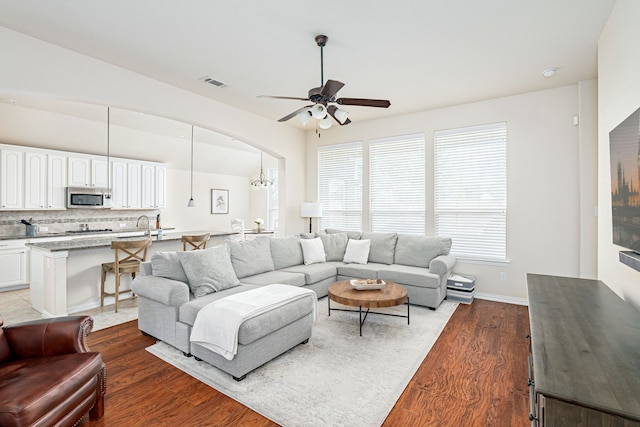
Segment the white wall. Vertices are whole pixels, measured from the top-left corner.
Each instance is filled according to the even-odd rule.
[[[427,139],[427,234],[434,233],[433,212],[433,131],[503,121],[507,121],[508,153],[508,171],[507,251],[509,263],[505,265],[490,265],[460,262],[455,269],[459,273],[476,275],[477,292],[487,297],[507,301],[526,302],[526,277],[527,272],[570,276],[595,275],[594,271],[581,271],[581,254],[588,254],[587,259],[595,259],[595,200],[591,193],[587,208],[581,205],[581,175],[592,182],[591,189],[596,186],[595,162],[584,161],[595,157],[595,108],[586,108],[595,102],[595,81],[585,82],[581,89],[577,85],[412,114],[330,128],[319,140],[312,131],[307,133],[307,195],[310,200],[317,200],[317,145],[329,144],[424,132]],[[585,134],[591,136],[591,147],[588,138],[580,140],[577,126],[573,125],[573,117],[584,111],[581,123]],[[507,282],[500,282],[500,272],[507,272]]]
[[[280,211],[280,231],[284,234],[298,232],[304,228],[304,220],[299,217],[299,207],[304,198],[304,167],[305,150],[303,132],[299,130],[229,106],[126,70],[1,27],[0,28],[0,47],[4,62],[11,65],[0,67],[0,92],[4,96],[21,95],[57,98],[119,108],[152,114],[220,132],[259,148],[281,160]],[[191,215],[184,210],[176,215]],[[153,146],[144,149],[153,151]]]
[[[599,209],[598,234],[598,260],[599,278],[622,297],[640,308],[640,273],[619,262],[618,253],[622,248],[612,243],[611,189],[609,141],[608,133],[640,106],[640,58],[637,53],[640,45],[640,28],[637,23],[640,18],[640,2],[633,0],[618,0],[599,39],[598,67],[599,73],[599,142],[598,173]]]

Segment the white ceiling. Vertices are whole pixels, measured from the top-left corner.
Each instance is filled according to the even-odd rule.
[[[308,89],[320,85],[320,51],[313,40],[317,34],[325,34],[330,38],[324,51],[325,79],[340,80],[347,85],[337,94],[342,97],[390,99],[392,107],[385,109],[347,106],[352,121],[360,121],[573,84],[597,76],[596,61],[597,39],[616,0],[363,0],[308,2],[297,0],[259,1],[165,0],[116,0],[104,1],[68,0],[0,0],[0,25],[275,120],[307,104],[301,101],[264,99],[257,95],[277,95],[306,97]],[[222,89],[200,82],[205,75],[230,85]],[[548,80],[540,72],[552,67],[558,68],[556,76]],[[284,125],[301,126],[295,119]]]

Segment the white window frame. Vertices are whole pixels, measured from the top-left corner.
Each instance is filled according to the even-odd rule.
[[[484,262],[507,262],[507,127],[505,121],[486,125],[439,131],[434,134],[434,200],[435,234],[452,238],[452,246],[451,253],[459,259]]]

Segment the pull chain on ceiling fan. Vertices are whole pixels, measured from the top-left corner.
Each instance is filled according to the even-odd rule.
[[[328,116],[332,117],[341,125],[346,125],[351,123],[347,111],[330,104],[360,106],[386,108],[390,107],[390,101],[386,100],[358,98],[336,98],[336,94],[345,84],[336,80],[328,80],[324,83],[324,69],[323,50],[328,40],[327,35],[319,35],[315,37],[316,44],[320,47],[321,77],[321,83],[320,87],[309,89],[307,98],[298,97],[276,96],[269,96],[261,95],[260,97],[279,99],[310,101],[314,104],[305,106],[285,116],[277,121],[284,122],[296,116],[304,126],[312,117],[317,119],[317,126],[323,129],[328,129],[331,125],[331,121]]]

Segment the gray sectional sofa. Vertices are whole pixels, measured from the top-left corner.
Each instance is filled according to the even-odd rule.
[[[192,354],[239,378],[296,345],[309,339],[313,322],[312,308],[306,301],[298,301],[273,312],[265,313],[240,326],[238,355],[230,361],[191,342],[189,338],[198,311],[210,302],[257,287],[277,283],[305,287],[314,291],[318,298],[326,296],[330,285],[338,280],[357,278],[383,279],[399,283],[407,287],[410,303],[436,309],[445,297],[447,280],[455,264],[455,258],[449,254],[451,243],[450,238],[417,236],[392,233],[355,233],[329,229],[325,232],[279,238],[261,237],[246,242],[228,241],[222,245],[202,251],[197,255],[180,252],[154,254],[151,261],[143,263],[140,273],[132,283],[132,289],[138,297],[139,325],[140,330],[177,348],[187,354]],[[195,289],[193,262],[204,264],[212,283]],[[325,252],[312,260],[309,245],[321,248]],[[368,247],[368,253],[363,253],[364,247]]]

